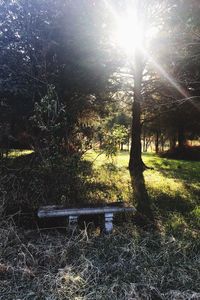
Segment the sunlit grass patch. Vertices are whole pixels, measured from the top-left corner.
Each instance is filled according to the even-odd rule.
[[[91,150],[85,154],[84,158],[94,162],[94,167],[98,167],[107,163],[112,163],[116,165],[118,167],[123,167],[128,168],[128,165],[129,155],[128,151],[119,152],[116,156],[111,157],[107,157],[105,153],[101,151],[97,151]]]
[[[14,150],[10,150],[8,154],[8,157],[13,158],[23,156],[28,155],[34,152],[33,150],[24,150],[12,149]]]
[[[145,172],[145,178],[147,186],[156,194],[160,193],[164,193],[172,197],[180,196],[187,197],[189,196],[189,193],[185,187],[184,183],[179,180],[179,179],[167,177],[160,172],[155,170],[148,170],[146,171]]]
[[[129,201],[131,197],[131,193],[130,182],[127,172],[123,172],[123,168],[118,167],[112,163],[105,163],[95,168],[92,178],[89,178],[90,185],[88,187],[88,197],[94,202],[104,201],[106,202]]]
[[[196,229],[197,228],[200,229],[200,205],[197,205],[191,212],[190,214],[191,220],[192,225],[194,225]]]
[[[193,162],[170,160],[161,158],[151,153],[143,153],[143,159],[146,165],[155,169],[153,170],[146,170],[144,173],[145,179],[147,186],[153,194],[153,196],[159,193],[165,194],[171,197],[175,197],[180,196],[184,198],[190,198],[192,193],[200,188],[200,162]],[[110,162],[115,165],[118,169],[118,171],[125,180],[130,181],[130,178],[128,169],[129,153],[126,151],[118,153],[118,155],[112,159],[107,157],[104,153],[100,154],[100,152],[91,151],[87,153],[86,158],[94,162],[94,167],[98,169],[103,165]]]
[[[199,223],[200,221],[200,206],[196,206],[196,208],[192,211],[192,215],[197,218],[199,219]]]
[[[185,234],[185,232],[193,234],[193,230],[199,229],[199,223],[198,219],[200,199],[200,162],[173,160],[160,157],[152,153],[143,153],[143,159],[146,165],[153,168],[145,171],[144,175],[147,188],[150,197],[157,217],[162,220],[163,226],[165,226],[167,231],[181,234]],[[103,154],[99,155],[99,152],[90,151],[86,158],[94,162],[94,167],[98,174],[96,180],[107,185],[107,199],[110,201],[115,201],[118,199],[125,201],[133,201],[132,192],[130,181],[130,177],[128,169],[129,153],[126,151],[121,152],[113,159],[108,158]]]

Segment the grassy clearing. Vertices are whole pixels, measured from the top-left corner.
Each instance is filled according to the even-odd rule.
[[[20,152],[21,156],[16,158],[16,152],[9,154],[11,155],[1,171],[1,184],[0,188],[6,192],[6,201],[7,207],[16,208],[17,211],[24,207],[31,212],[37,209],[39,205],[54,204],[59,204],[63,195],[65,195],[66,201],[65,205],[71,206],[87,203],[95,203],[122,201],[132,202],[133,200],[128,167],[129,152],[121,152],[112,160],[107,158],[104,154],[100,155],[93,151],[89,151],[85,156],[86,161],[82,161],[80,166],[73,161],[68,164],[57,165],[52,169],[51,165],[43,165],[34,160],[31,155],[24,155],[28,152]],[[197,235],[200,228],[200,162],[173,160],[159,157],[151,153],[147,153],[142,156],[146,164],[154,168],[153,170],[148,170],[144,172],[146,183],[153,206],[155,214],[160,224],[163,231],[174,235],[193,236]],[[91,164],[94,166],[92,171]]]
[[[145,178],[156,215],[161,225],[160,233],[145,233],[140,229],[133,226],[131,216],[127,218],[126,223],[118,223],[112,235],[108,236],[99,236],[99,230],[82,230],[72,233],[65,229],[58,231],[54,229],[48,230],[27,230],[16,228],[11,217],[7,219],[4,215],[4,208],[9,191],[3,194],[1,184],[0,203],[0,300],[11,300],[15,299],[26,300],[110,300],[173,299],[177,300],[200,299],[200,237],[199,233],[200,229],[199,171],[200,163],[163,159],[151,154],[144,154],[144,160],[147,165],[154,167],[154,170],[145,171]],[[119,154],[113,163],[104,156],[100,156],[94,161],[96,153],[90,151],[85,158],[94,163],[94,173],[85,173],[86,180],[84,188],[90,201],[116,201],[117,199],[131,201],[132,197],[127,167],[128,161],[128,153],[124,152]],[[40,200],[40,193],[43,193],[43,187],[38,180],[41,171],[35,174],[31,168],[30,175],[26,168],[24,174],[22,168],[14,175],[13,160],[11,158],[9,167],[11,172],[10,176],[1,178],[1,183],[5,181],[5,186],[14,187],[9,198],[13,200],[24,192],[25,198],[37,191],[36,198]],[[42,176],[50,180],[48,168],[43,171]],[[29,181],[31,175],[31,185],[28,190],[24,175],[25,174]],[[15,167],[20,166],[22,161],[17,157]],[[58,186],[58,182],[54,175],[51,182]],[[19,189],[24,181],[23,190]]]
[[[151,153],[144,153],[143,157],[145,164],[153,168],[153,170],[146,170],[144,173],[146,183],[156,216],[162,222],[163,230],[165,230],[176,235],[182,234],[187,235],[196,235],[200,227],[200,162],[173,160],[161,158]],[[108,187],[108,193],[113,199],[109,198],[110,201],[120,199],[126,201],[132,201],[132,197],[129,174],[127,166],[128,166],[129,155],[128,152],[121,152],[112,160],[107,158],[104,154],[100,155],[92,151],[86,154],[86,159],[93,161],[98,175],[97,180],[105,184],[105,186],[110,187],[110,193]]]

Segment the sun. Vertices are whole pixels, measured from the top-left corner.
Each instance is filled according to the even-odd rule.
[[[118,20],[116,28],[116,31],[114,35],[116,40],[116,42],[128,55],[134,54],[135,50],[140,48],[143,47],[144,33],[142,26],[138,23],[134,17],[128,16],[129,17],[125,17]]]
[[[133,10],[131,13],[127,13],[123,16],[115,16],[115,27],[113,33],[113,40],[116,46],[120,47],[124,52],[130,56],[134,55],[135,52],[139,50],[140,51],[146,51],[151,40],[158,34],[159,28],[154,26],[149,26],[145,20],[141,18],[139,20],[135,12]]]

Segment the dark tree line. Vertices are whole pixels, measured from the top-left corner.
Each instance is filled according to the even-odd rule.
[[[89,116],[91,112],[103,111],[103,107],[102,103],[105,99],[104,92],[112,66],[107,63],[111,59],[101,47],[102,39],[98,24],[98,17],[97,10],[93,4],[86,1],[80,1],[74,4],[69,1],[44,1],[3,1],[1,4],[1,55],[0,59],[1,77],[1,84],[0,88],[1,98],[1,113],[5,115],[4,111],[9,111],[6,114],[7,124],[10,129],[10,135],[16,138],[24,131],[28,132],[29,122],[29,118],[33,113],[35,104],[46,94],[50,85],[54,86],[60,102],[65,106],[66,120],[66,131],[65,136],[69,143],[73,143],[74,137],[74,129],[80,123],[80,119]]]

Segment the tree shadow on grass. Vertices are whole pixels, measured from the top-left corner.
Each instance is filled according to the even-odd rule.
[[[156,207],[162,214],[164,216],[168,215],[169,212],[178,212],[184,215],[184,214],[188,214],[188,212],[193,210],[195,206],[195,205],[186,199],[184,198],[179,197],[173,198],[168,195],[164,193],[158,196],[153,200],[154,204]]]
[[[194,182],[199,182],[200,178],[200,162],[184,161],[173,160],[167,159],[163,159],[157,158],[159,159],[150,159],[149,162],[153,165],[155,169],[161,172],[166,176],[171,178],[175,178],[180,180]]]
[[[174,192],[174,198],[168,194],[163,192],[156,197],[158,198],[157,202],[159,202],[162,208],[168,210],[169,208],[173,210],[177,210],[181,212],[187,211],[193,208],[194,206],[199,204],[200,192],[199,184],[200,180],[200,162],[181,161],[165,159],[156,158],[151,160],[152,165],[154,166],[154,170],[159,172],[166,181],[170,179],[174,180],[174,183],[177,184],[177,190],[178,191]],[[183,194],[185,190],[185,196]],[[181,187],[182,185],[183,193]],[[173,181],[170,182],[173,184]]]
[[[184,161],[165,159],[154,156],[149,158],[149,164],[154,167],[155,175],[154,179],[154,174],[148,175],[150,179],[149,186],[149,191],[152,199],[152,203],[157,217],[162,223],[162,225],[166,232],[174,234],[178,236],[184,236],[188,235],[189,239],[193,239],[199,230],[200,229],[198,217],[198,213],[200,205],[200,190],[199,186],[200,176],[200,162]],[[150,183],[152,179],[153,184]]]

